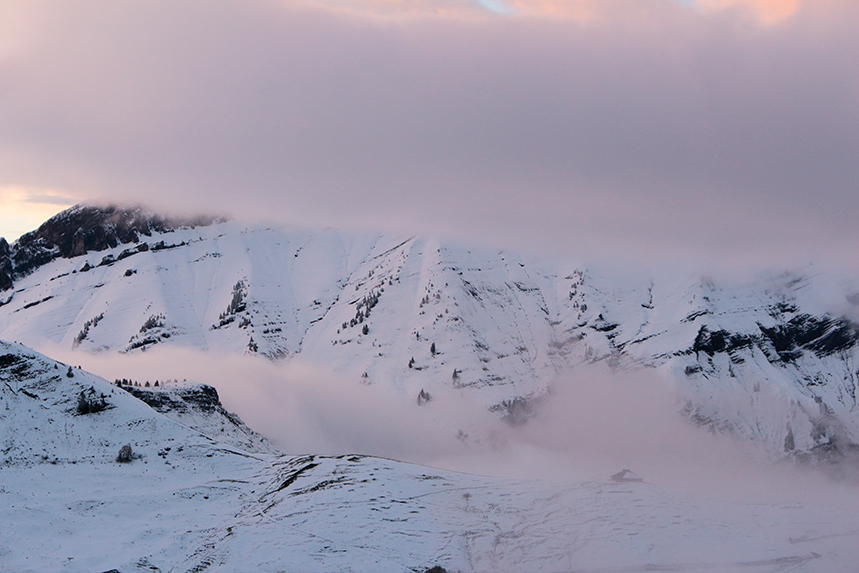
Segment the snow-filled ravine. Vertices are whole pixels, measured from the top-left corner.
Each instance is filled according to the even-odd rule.
[[[566,484],[475,476],[360,455],[282,455],[238,420],[212,404],[212,390],[175,387],[138,391],[164,413],[159,413],[127,390],[77,368],[57,362],[23,346],[2,342],[0,346],[0,570],[17,572],[96,571],[423,572],[437,565],[450,572],[701,571],[854,571],[859,559],[859,502],[853,489],[814,481],[827,491],[807,489],[801,494],[748,496],[685,490],[653,482],[615,482],[610,479]],[[126,444],[132,452],[123,463],[117,458]],[[165,404],[181,402],[183,395],[187,407],[169,408]],[[743,476],[736,476],[732,487],[743,488]]]

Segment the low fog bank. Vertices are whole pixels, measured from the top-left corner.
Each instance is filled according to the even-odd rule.
[[[834,483],[817,470],[783,462],[775,465],[754,447],[702,430],[680,416],[676,388],[653,369],[616,373],[601,365],[582,366],[557,378],[549,394],[529,405],[526,422],[512,424],[489,412],[463,390],[435,389],[432,402],[418,407],[413,397],[380,383],[366,385],[301,360],[275,363],[257,357],[215,354],[197,350],[163,348],[132,355],[90,354],[41,346],[40,351],[110,379],[129,378],[143,383],[176,379],[209,384],[217,388],[225,408],[238,414],[246,423],[289,454],[367,454],[469,473],[572,483],[604,479],[626,467],[643,476],[648,483],[684,490],[699,495],[751,502],[790,503],[800,501],[830,500],[836,495],[855,501],[855,484]]]

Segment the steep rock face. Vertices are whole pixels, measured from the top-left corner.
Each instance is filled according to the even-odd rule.
[[[36,230],[22,236],[10,247],[4,239],[0,239],[0,291],[12,288],[14,281],[58,257],[72,258],[94,251],[102,251],[122,244],[137,243],[142,235],[148,237],[154,232],[164,233],[177,228],[211,224],[215,219],[203,217],[191,219],[168,218],[139,208],[125,208],[110,206],[77,205],[49,219]]]
[[[9,290],[13,284],[12,276],[13,272],[11,257],[11,251],[8,243],[4,238],[0,237],[0,291]]]
[[[693,344],[689,350],[676,352],[671,361],[683,365],[686,381],[700,396],[687,402],[683,410],[696,422],[716,430],[749,436],[751,429],[747,421],[762,418],[765,411],[769,417],[768,427],[758,424],[755,438],[766,442],[772,452],[783,451],[785,455],[824,460],[859,457],[859,435],[856,418],[859,371],[856,363],[859,326],[847,318],[824,314],[816,316],[801,312],[797,306],[769,307],[768,323],[759,320],[736,323],[728,330],[715,320],[710,324],[703,321]],[[729,408],[736,413],[732,416],[725,415]]]
[[[158,389],[145,388],[130,386],[124,388],[130,393],[147,404],[154,409],[162,413],[171,411],[184,412],[191,408],[206,412],[218,411],[223,408],[217,392],[214,387],[204,384],[194,386],[177,388],[169,392],[166,388]]]
[[[277,449],[262,436],[251,429],[236,415],[228,411],[223,407],[216,389],[205,383],[185,386],[165,386],[154,388],[123,386],[125,390],[168,418],[179,422],[204,434],[249,452],[268,453],[278,453]]]

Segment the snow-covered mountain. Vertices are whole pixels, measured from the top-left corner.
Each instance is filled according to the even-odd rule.
[[[774,458],[785,456],[824,458],[855,454],[859,440],[857,398],[859,325],[851,320],[859,306],[856,284],[840,283],[827,274],[808,272],[761,275],[754,281],[717,281],[695,273],[634,274],[542,261],[509,252],[469,248],[429,238],[244,226],[219,220],[173,221],[141,211],[79,206],[60,214],[12,245],[0,244],[0,261],[8,288],[0,292],[0,337],[38,347],[46,341],[82,351],[132,353],[164,345],[287,359],[294,357],[328,366],[359,383],[392,385],[419,405],[444,388],[453,388],[515,422],[529,416],[563,371],[601,360],[618,369],[653,369],[677,386],[682,399],[679,409],[695,422],[759,445]]]
[[[273,453],[264,442],[249,443],[250,430],[221,410],[209,388],[122,388],[77,368],[57,362],[20,345],[0,341],[0,570],[21,572],[166,571],[425,572],[436,566],[450,572],[707,570],[775,572],[788,570],[850,572],[857,561],[856,497],[830,496],[809,503],[758,498],[752,503],[689,495],[655,483],[601,481],[564,485],[474,476],[365,456],[286,456]]]

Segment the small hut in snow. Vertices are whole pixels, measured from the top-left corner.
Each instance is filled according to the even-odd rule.
[[[622,471],[615,474],[611,476],[611,479],[616,482],[643,482],[643,478],[635,473],[628,469],[623,469]]]

